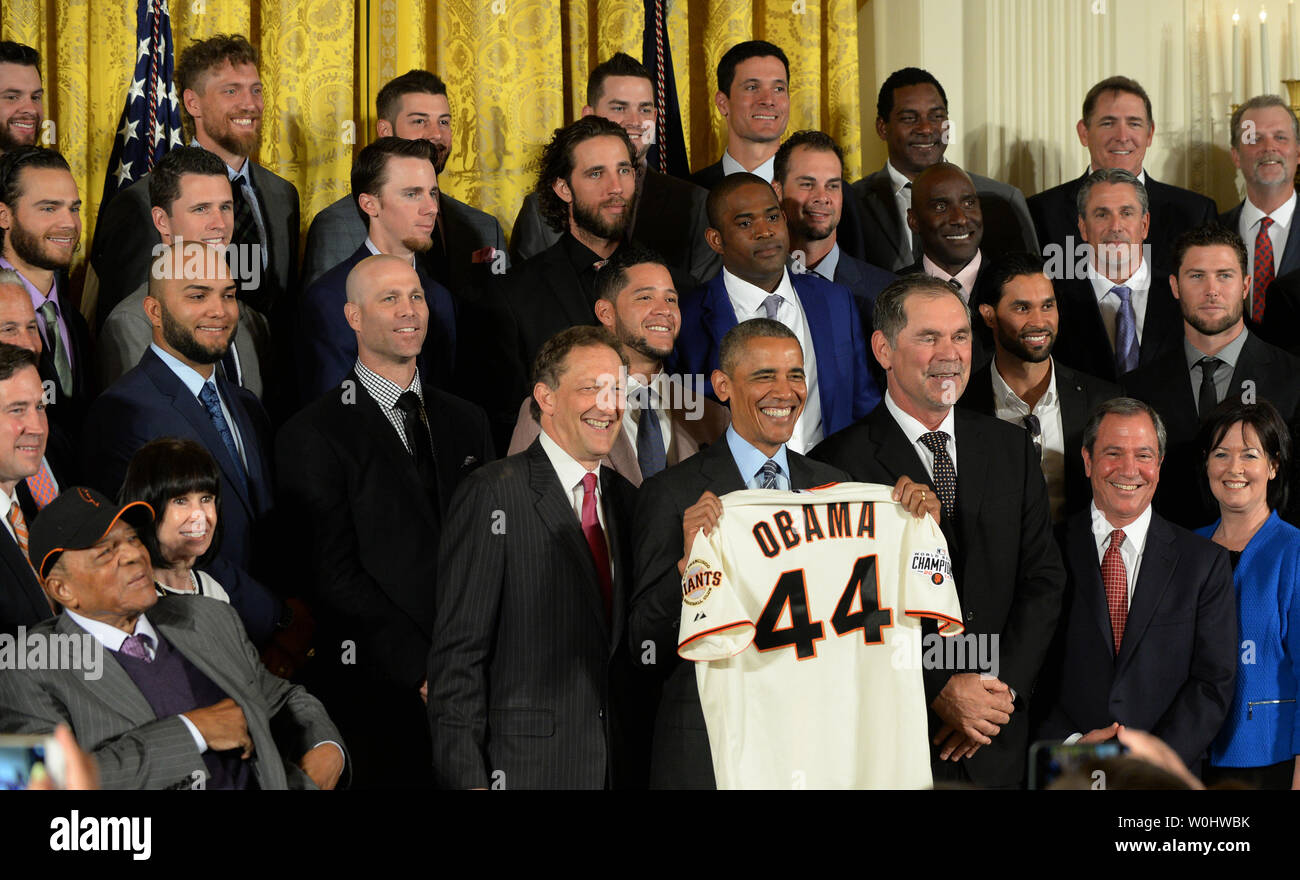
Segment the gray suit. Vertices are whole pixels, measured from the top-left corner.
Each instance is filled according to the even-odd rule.
[[[36,734],[51,731],[60,721],[69,724],[80,745],[96,758],[103,789],[144,789],[187,788],[206,773],[205,764],[185,723],[177,716],[157,719],[148,701],[110,651],[103,650],[102,679],[88,680],[77,670],[12,670],[0,675],[0,732]],[[231,606],[205,597],[164,596],[145,615],[159,634],[241,706],[254,747],[252,768],[261,789],[316,788],[308,776],[295,764],[301,756],[323,741],[343,742],[319,701],[301,688],[271,674],[263,665]],[[87,635],[67,614],[32,627],[28,635]]]
[[[455,199],[443,191],[440,195],[438,222],[445,236],[446,251],[449,257],[450,279],[439,281],[455,292],[473,283],[474,255],[483,248],[491,247],[505,254],[506,242],[500,223],[492,216]],[[304,290],[327,271],[352,256],[366,241],[367,229],[358,212],[356,200],[349,193],[315,215],[309,228],[302,270],[302,286]],[[490,261],[478,261],[482,266],[490,268]]]
[[[107,388],[121,376],[136,365],[152,341],[152,326],[144,312],[143,303],[149,291],[147,282],[114,307],[101,328],[97,346],[101,387]],[[254,309],[241,306],[239,320],[233,343],[236,349],[241,373],[241,385],[264,400],[263,364],[270,365],[269,330],[266,318]]]

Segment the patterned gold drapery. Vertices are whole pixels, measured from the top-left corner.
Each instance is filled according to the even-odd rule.
[[[374,99],[384,82],[416,66],[436,71],[447,81],[454,115],[454,145],[442,185],[448,192],[497,216],[508,232],[520,202],[531,185],[535,158],[554,128],[576,117],[584,103],[589,68],[620,49],[640,58],[643,17],[642,0],[171,0],[172,28],[178,49],[215,33],[244,32],[259,49],[267,102],[259,161],[296,184],[301,195],[304,230],[313,215],[346,192],[353,152],[374,138]],[[820,128],[836,137],[846,152],[846,177],[860,177],[857,10],[855,0],[669,0],[668,19],[680,105],[692,167],[713,163],[725,146],[725,130],[713,104],[716,61],[731,43],[752,38],[768,39],[784,48],[791,61],[791,129]],[[88,250],[114,133],[134,60],[135,0],[5,0],[0,7],[0,37],[33,45],[41,52],[47,117],[55,122],[53,143],[68,159],[85,201],[82,257]]]

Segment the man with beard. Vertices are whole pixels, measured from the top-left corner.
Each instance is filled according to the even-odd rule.
[[[295,288],[299,234],[299,195],[293,184],[250,159],[259,144],[264,102],[256,49],[241,35],[217,35],[191,44],[177,57],[174,84],[193,143],[216,154],[226,165],[235,203],[233,244],[240,258],[240,299],[270,319],[272,307]],[[117,195],[101,212],[90,257],[99,281],[95,326],[101,326],[113,308],[147,279],[152,246],[162,241],[150,218],[148,174]]]
[[[460,201],[441,190],[432,247],[420,256],[426,272],[456,294],[498,265],[501,272],[508,268],[505,238],[497,219]],[[445,83],[435,74],[416,68],[390,81],[380,89],[376,99],[377,130],[378,136],[426,140],[434,147],[433,165],[441,178],[449,160],[453,133],[453,121]],[[308,231],[302,270],[302,283],[308,286],[333,266],[347,259],[365,241],[367,231],[356,210],[355,189],[316,215]]]
[[[160,437],[191,438],[205,447],[220,467],[222,540],[217,557],[257,578],[270,569],[255,554],[254,534],[264,528],[272,505],[269,419],[254,394],[229,382],[216,367],[226,353],[237,327],[239,312],[235,284],[221,250],[194,241],[181,246],[159,245],[150,273],[150,292],[143,305],[153,328],[153,341],[135,367],[115,382],[90,406],[82,446],[86,483],[115,498],[133,454],[146,443]]]
[[[39,69],[40,57],[34,48],[11,41],[0,41],[0,155],[18,146],[35,144],[43,123],[43,87]]]
[[[38,327],[44,343],[40,369],[48,387],[56,392],[48,402],[47,416],[69,437],[78,437],[92,391],[89,332],[84,318],[67,300],[69,285],[67,271],[78,248],[81,233],[80,200],[76,183],[65,159],[56,151],[34,146],[18,146],[0,158],[0,268],[14,269],[21,277],[40,321]]]
[[[296,310],[297,388],[301,402],[310,402],[339,384],[348,375],[357,356],[356,336],[344,317],[348,276],[359,263],[372,255],[389,254],[408,262],[415,268],[430,315],[420,366],[425,381],[445,389],[451,382],[456,346],[456,309],[450,292],[428,275],[422,256],[433,247],[440,199],[431,143],[427,140],[382,137],[360,151],[350,176],[355,210],[364,223],[368,236],[350,257],[329,270],[306,289]]]
[[[596,275],[596,317],[614,335],[629,363],[627,379],[627,402],[622,421],[622,429],[604,462],[635,486],[716,441],[724,432],[729,420],[728,410],[708,398],[685,377],[671,377],[663,371],[664,360],[671,355],[680,326],[678,295],[663,259],[634,242],[619,249]],[[525,451],[542,430],[532,416],[530,397],[523,402],[507,454]]]
[[[1044,273],[1043,259],[1034,254],[1013,252],[992,263],[988,270],[987,297],[978,306],[982,320],[993,332],[995,352],[992,362],[974,371],[958,405],[1026,428],[1039,452],[1054,523],[1087,506],[1091,493],[1081,454],[1083,431],[1090,414],[1099,403],[1121,395],[1120,388],[1054,362],[1051,355],[1059,325],[1054,289]]]
[[[1243,315],[1250,291],[1245,245],[1234,231],[1215,225],[1185,231],[1175,243],[1173,254],[1178,273],[1169,279],[1182,314],[1184,332],[1181,346],[1126,376],[1123,384],[1128,395],[1151,405],[1166,423],[1168,450],[1154,502],[1157,513],[1188,528],[1207,525],[1219,517],[1219,508],[1210,493],[1198,437],[1200,427],[1219,404],[1231,397],[1247,403],[1266,398],[1294,429],[1300,414],[1300,359],[1261,340],[1247,329]],[[1297,518],[1295,503],[1281,513],[1293,522]]]

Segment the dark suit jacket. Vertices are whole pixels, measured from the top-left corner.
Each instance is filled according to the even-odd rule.
[[[807,319],[816,357],[818,390],[822,411],[823,434],[827,437],[871,411],[880,400],[880,391],[867,368],[867,346],[857,305],[848,289],[811,273],[791,273],[790,277]],[[713,397],[710,375],[719,365],[719,351],[722,338],[738,321],[726,290],[723,275],[720,271],[713,279],[680,300],[681,327],[669,373],[703,376],[706,393]]]
[[[695,278],[709,278],[721,268],[721,256],[709,247],[703,235],[708,223],[705,207],[707,191],[687,181],[647,168],[638,199],[631,239],[656,251],[672,266],[678,267]],[[544,222],[540,214],[535,193],[530,192],[525,198],[515,221],[511,237],[511,259],[517,263],[529,259],[557,243],[562,235]]]
[[[29,628],[53,615],[49,604],[32,567],[7,528],[0,523],[0,633],[14,634],[20,625]],[[38,513],[38,509],[24,481],[19,481],[17,488],[18,501],[29,529]]]
[[[957,520],[940,522],[952,555],[967,634],[999,636],[999,679],[1016,691],[1016,711],[992,743],[961,763],[969,777],[980,785],[1016,785],[1024,776],[1029,727],[1026,717],[1034,684],[1044,659],[1059,611],[1065,575],[1051,531],[1046,486],[1031,441],[1024,429],[960,408],[954,410],[957,454]],[[884,404],[860,422],[821,443],[811,455],[845,470],[853,480],[893,485],[903,474],[926,485],[933,482],[916,451]],[[954,670],[926,670],[927,702],[932,701]]]
[[[747,488],[725,439],[721,439],[700,453],[646,481],[638,494],[635,522],[635,579],[628,626],[629,640],[639,661],[666,681],[655,723],[650,783],[653,788],[712,788],[716,786],[708,735],[699,697],[694,664],[680,660],[677,650],[681,608],[681,577],[677,564],[683,556],[683,514],[707,490],[720,496]],[[847,478],[843,472],[787,450],[792,489],[806,489]],[[653,653],[644,649],[648,641],[654,645]]]
[[[1214,221],[1218,215],[1216,204],[1212,200],[1195,192],[1155,181],[1148,172],[1145,185],[1149,203],[1150,225],[1146,241],[1151,247],[1153,267],[1158,277],[1165,278],[1172,273],[1172,245],[1182,232]],[[1073,247],[1066,247],[1070,238],[1076,248],[1082,241],[1078,229],[1077,193],[1090,172],[1086,171],[1080,177],[1039,193],[1028,200],[1028,207],[1036,229],[1038,241],[1044,249],[1053,244],[1062,249],[1068,262],[1075,262]]]
[[[100,388],[96,380],[96,365],[87,322],[70,298],[71,286],[66,273],[59,271],[56,282],[59,298],[59,309],[67,327],[72,369],[72,391],[70,395],[64,393],[58,384],[52,344],[44,343],[38,365],[38,371],[47,389],[56,389],[54,396],[47,405],[47,416],[52,432],[67,438],[80,438],[87,410]],[[37,318],[43,328],[43,320],[38,312]]]
[[[305,290],[297,307],[298,389],[304,403],[313,401],[332,390],[349,375],[357,359],[356,335],[344,316],[347,277],[355,266],[372,254],[363,244],[349,257],[322,275]],[[451,383],[455,354],[455,327],[446,327],[435,310],[435,305],[455,315],[455,303],[449,291],[433,280],[418,259],[415,268],[429,308],[427,332],[420,360],[421,378],[433,385],[447,389]]]
[[[1059,316],[1059,330],[1053,353],[1056,360],[1085,373],[1110,382],[1118,382],[1114,353],[1091,282],[1086,278],[1066,278],[1054,282]],[[1181,350],[1183,334],[1182,316],[1177,300],[1172,296],[1167,274],[1154,276],[1149,290],[1139,354],[1139,368],[1149,364],[1168,352]]]
[[[1215,522],[1220,515],[1218,506],[1210,492],[1206,475],[1205,460],[1198,441],[1201,423],[1182,344],[1178,348],[1125,376],[1123,384],[1128,395],[1151,404],[1164,420],[1167,433],[1167,451],[1154,501],[1156,512],[1184,528],[1196,528]],[[1247,337],[1230,380],[1228,398],[1267,400],[1277,408],[1283,419],[1293,429],[1300,417],[1300,359],[1263,341],[1251,333]],[[1278,512],[1289,518],[1293,518],[1294,509]]]
[[[1064,549],[1069,578],[1065,607],[1051,661],[1044,672],[1042,693],[1035,695],[1053,707],[1049,716],[1039,727],[1039,738],[1061,738],[1075,732],[1085,733],[1116,722],[1150,732],[1170,745],[1186,764],[1194,767],[1223,724],[1232,698],[1236,675],[1237,617],[1231,567],[1226,550],[1153,515],[1118,657],[1114,652],[1112,630],[1089,511],[1083,511],[1068,521]]]
[[[1081,452],[1083,434],[1087,421],[1095,407],[1106,400],[1121,396],[1120,387],[1079,372],[1054,361],[1056,389],[1060,402],[1062,426],[1064,438],[1065,474],[1065,502],[1063,510],[1066,516],[1086,508],[1091,500],[1090,482],[1084,471]],[[966,389],[957,405],[988,416],[996,416],[996,403],[994,398],[991,372],[995,365],[991,361],[979,370],[973,370]]]
[[[1288,233],[1281,263],[1274,265],[1274,280],[1266,291],[1265,310],[1262,320],[1258,323],[1251,320],[1247,306],[1247,319],[1250,330],[1262,340],[1294,353],[1300,350],[1300,233],[1293,222]],[[1244,205],[1244,200],[1228,211],[1218,216],[1219,223],[1236,233]],[[1253,259],[1254,239],[1245,242],[1247,257],[1247,272],[1254,272]]]
[[[714,163],[704,167],[690,175],[689,181],[707,191],[723,179],[726,175],[723,171],[721,157]]]
[[[101,786],[106,789],[187,788],[207,770],[190,732],[178,715],[158,719],[146,698],[109,651],[102,651],[102,678],[89,679],[83,671],[74,669],[9,671],[0,677],[0,731],[49,734],[58,723],[67,722],[81,747],[97,760]],[[161,597],[145,615],[161,636],[241,706],[254,748],[251,765],[260,789],[316,788],[296,763],[308,750],[325,741],[344,742],[319,701],[302,688],[275,676],[264,667],[229,605],[203,597]],[[38,634],[91,638],[65,614],[36,628]]]
[[[495,786],[510,789],[620,787],[644,783],[642,740],[648,724],[627,652],[624,625],[632,560],[630,524],[633,489],[609,468],[600,468],[599,481],[614,579],[612,619],[606,617],[595,567],[568,491],[562,486],[539,440],[523,453],[489,464],[468,477],[457,490],[450,507],[459,513],[445,523],[439,550],[435,624],[429,661],[428,711],[432,729],[435,778],[441,787],[458,789]]]

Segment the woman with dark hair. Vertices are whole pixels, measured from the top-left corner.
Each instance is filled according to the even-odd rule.
[[[1300,675],[1300,530],[1281,520],[1276,511],[1285,508],[1291,452],[1288,427],[1270,402],[1253,404],[1232,403],[1219,408],[1202,429],[1209,485],[1222,513],[1219,521],[1197,531],[1229,550],[1234,570],[1241,644],[1235,695],[1223,727],[1211,747],[1205,777],[1208,785],[1235,778],[1265,789],[1300,789],[1300,721],[1297,698]]]
[[[208,596],[230,604],[230,598],[219,582],[200,569],[214,558],[219,545],[220,474],[216,463],[206,449],[192,439],[162,438],[142,446],[132,458],[119,494],[119,502],[144,501],[154,509],[154,530],[139,535],[150,555],[158,593]]]

